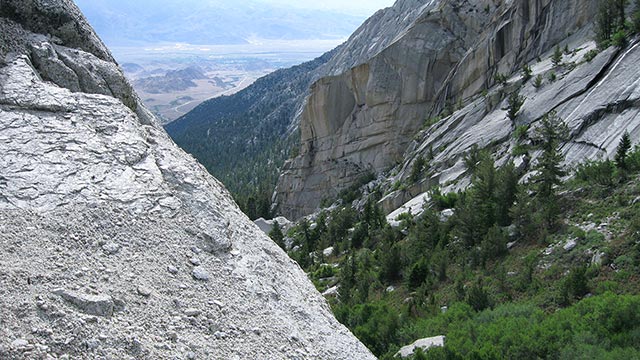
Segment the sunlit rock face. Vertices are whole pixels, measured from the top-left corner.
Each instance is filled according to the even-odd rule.
[[[327,304],[296,264],[240,212],[226,190],[191,157],[176,147],[139,100],[108,51],[70,0],[0,0],[0,223],[0,358],[83,358],[154,359],[165,358],[264,359],[366,359],[374,357],[351,333],[334,319]]]

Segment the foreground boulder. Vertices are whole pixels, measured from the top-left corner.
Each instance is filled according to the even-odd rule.
[[[138,99],[111,56],[71,0],[0,0],[0,209],[0,358],[107,358],[130,359],[192,358],[235,359],[368,359],[374,357],[351,333],[334,319],[326,303],[298,266],[239,211],[227,191],[187,154],[177,148]]]

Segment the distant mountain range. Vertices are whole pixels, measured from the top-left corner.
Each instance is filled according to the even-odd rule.
[[[109,46],[138,46],[148,44],[173,43],[185,43],[201,45],[236,45],[253,43],[268,40],[342,39],[347,37],[367,18],[330,11],[309,10],[286,6],[268,4],[251,0],[231,3],[220,0],[187,0],[178,2],[166,0],[75,0],[93,26]]]

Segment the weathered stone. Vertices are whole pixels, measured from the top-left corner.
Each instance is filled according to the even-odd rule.
[[[338,286],[334,286],[324,291],[322,294],[325,297],[336,297],[338,294]]]
[[[193,308],[189,308],[184,311],[184,312],[186,316],[192,317],[196,317],[200,315],[201,314],[201,310]]]
[[[443,347],[445,342],[445,336],[438,336],[416,340],[413,344],[402,347],[395,355],[400,357],[405,358],[409,357],[413,355],[417,348],[424,350],[434,347]]]
[[[455,213],[456,212],[452,209],[446,209],[440,212],[440,221],[445,222],[451,218]]]
[[[112,316],[114,312],[114,303],[112,297],[107,295],[90,295],[63,289],[57,289],[53,291],[53,293],[60,296],[65,300],[76,307],[82,312],[89,315],[108,317]]]
[[[150,297],[152,293],[151,289],[147,288],[149,287],[142,286],[138,286],[137,289],[137,293],[142,296],[145,297]]]
[[[574,249],[577,245],[577,240],[575,239],[570,239],[564,244],[563,249],[566,251],[570,251]]]
[[[194,279],[204,281],[209,281],[209,274],[203,267],[200,266],[196,267],[192,270],[192,275]]]
[[[283,232],[290,228],[292,224],[289,220],[281,216],[271,220],[266,220],[263,218],[257,218],[254,222],[261,230],[267,234],[269,234],[273,228],[276,221],[282,229]]]
[[[323,250],[323,256],[328,257],[330,257],[334,252],[334,247],[329,247]]]
[[[17,339],[11,342],[11,346],[12,348],[19,349],[27,347],[29,344],[29,342],[27,340],[23,339]]]
[[[108,243],[103,245],[102,248],[102,249],[106,254],[111,255],[115,254],[120,250],[120,246],[116,243],[114,242],[110,242]]]

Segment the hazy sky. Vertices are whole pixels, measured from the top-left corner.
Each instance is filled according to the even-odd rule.
[[[371,15],[377,10],[393,5],[396,0],[258,0],[274,4],[282,4],[304,8],[313,9],[326,9],[337,10],[359,15]]]

